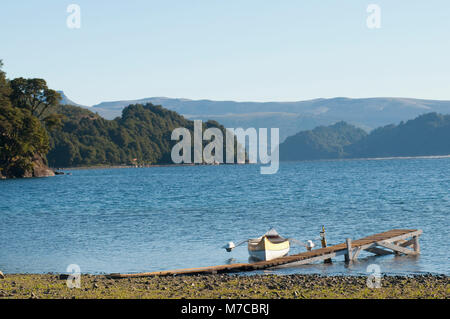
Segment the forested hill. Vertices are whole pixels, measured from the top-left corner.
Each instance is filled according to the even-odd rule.
[[[445,115],[434,113],[429,113],[420,116],[413,120],[402,122],[398,125],[390,125],[376,129],[363,139],[346,147],[345,151],[353,157],[369,158],[378,157],[426,156],[439,155],[450,155],[450,115]]]
[[[368,135],[365,131],[352,125],[343,122],[339,122],[330,126],[320,126],[312,130],[304,131],[300,132],[293,136],[287,138],[285,142],[280,145],[280,156],[281,160],[290,161],[341,158],[347,155],[344,150],[345,146],[354,143]]]
[[[64,116],[60,127],[50,132],[50,150],[47,156],[50,167],[66,167],[96,165],[146,164],[173,164],[171,157],[172,146],[177,142],[171,140],[171,134],[174,129],[180,127],[188,128],[192,133],[194,123],[173,111],[149,103],[144,105],[140,104],[131,105],[123,109],[122,116],[111,120],[107,120],[87,109],[68,105],[60,105],[56,112]],[[203,122],[204,128],[216,127],[225,132],[225,128],[215,121]]]
[[[398,125],[389,125],[375,129],[369,134],[351,125],[342,122],[326,127],[322,126],[310,131],[304,131],[288,138],[280,146],[280,160],[286,161],[349,158],[365,158],[388,157],[450,155],[450,115],[443,115],[435,113],[428,113],[406,122],[402,122]]]

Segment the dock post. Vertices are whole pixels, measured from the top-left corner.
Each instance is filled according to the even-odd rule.
[[[350,238],[347,238],[346,241],[346,247],[347,251],[345,255],[345,262],[349,263],[352,262],[352,249],[351,245],[352,241]]]
[[[414,252],[417,252],[415,253],[420,254],[420,251],[419,236],[417,235],[413,237],[413,246]]]
[[[322,231],[320,233],[322,248],[326,248],[327,247],[327,243],[325,234],[325,230],[324,225],[322,227]],[[326,259],[325,258],[324,263],[332,263],[332,259],[330,257],[329,259]]]
[[[396,245],[401,245],[402,242],[401,241],[397,241],[393,243]],[[401,253],[397,251],[393,251],[393,253],[397,256],[399,256]]]

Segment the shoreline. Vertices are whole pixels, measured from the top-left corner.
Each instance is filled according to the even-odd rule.
[[[66,281],[67,275],[48,274],[44,275],[30,274],[8,274],[4,279],[0,279],[0,298],[15,299],[105,299],[134,299],[138,298],[153,299],[258,299],[322,299],[326,298],[363,299],[416,299],[420,298],[435,299],[448,299],[450,295],[449,277],[445,275],[411,275],[397,276],[385,275],[380,278],[380,288],[370,288],[367,284],[367,280],[373,280],[365,276],[326,276],[310,274],[304,275],[299,274],[291,275],[256,275],[252,276],[232,275],[203,275],[154,277],[119,279],[109,279],[104,275],[81,275],[79,288],[68,289]]]
[[[227,164],[225,163],[218,165],[196,164],[190,163],[192,164],[161,164],[141,165],[137,166],[133,165],[110,165],[88,166],[70,167],[62,168],[58,168],[50,167],[50,169],[57,172],[66,170],[70,171],[75,170],[82,170],[105,169],[116,169],[139,168],[168,167],[180,167],[203,166],[212,166],[235,165],[248,165],[256,163],[235,164]],[[450,155],[427,155],[425,156],[414,156],[382,157],[360,158],[350,158],[318,159],[312,160],[284,161],[280,161],[280,163],[286,163],[309,162],[317,162],[344,161],[364,161],[387,160],[394,160],[417,159],[443,159],[450,158]]]
[[[72,167],[62,168],[55,168],[51,167],[50,169],[54,171],[75,170],[83,170],[104,169],[119,169],[140,168],[162,167],[178,167],[191,166],[195,166],[195,164],[154,164],[150,165],[144,165],[140,166],[130,165],[110,165],[88,166]]]
[[[396,160],[419,159],[443,159],[450,158],[450,155],[426,155],[422,156],[400,156],[394,157],[396,156],[386,157],[379,157],[357,158],[332,158],[328,159],[302,160],[295,161],[291,160],[285,161],[280,161],[280,163],[285,163],[308,162],[322,162],[345,161],[366,161],[389,160]]]
[[[76,170],[82,170],[105,169],[120,169],[141,168],[167,167],[192,167],[194,166],[199,167],[206,166],[204,167],[219,166],[223,166],[236,165],[240,166],[245,165],[252,165],[252,163],[242,163],[236,164],[238,163],[230,164],[225,163],[218,165],[220,164],[196,164],[193,163],[189,164],[159,164],[137,165],[139,166],[133,165],[109,165],[89,166],[71,167],[63,168],[59,168],[50,167],[50,169],[56,172],[60,172],[65,170],[69,171]]]

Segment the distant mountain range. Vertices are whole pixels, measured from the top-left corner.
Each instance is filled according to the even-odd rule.
[[[375,129],[369,134],[358,128],[341,121],[331,126],[324,126],[318,127],[313,130],[299,132],[295,135],[287,138],[285,142],[280,145],[280,160],[285,161],[314,160],[326,159],[359,158],[400,157],[450,155],[450,115],[443,115],[435,113],[428,113],[406,122],[402,122],[398,125],[389,125]]]
[[[161,105],[167,109],[175,111],[189,119],[215,120],[227,127],[253,127],[257,128],[266,127],[279,127],[281,142],[300,131],[309,130],[321,125],[330,125],[340,121],[344,121],[368,131],[381,126],[414,118],[422,114],[433,112],[445,114],[450,114],[450,101],[429,100],[405,98],[373,98],[355,99],[342,97],[327,99],[318,99],[294,102],[248,102],[197,100],[193,100],[178,98],[152,97],[143,99],[105,102],[89,107],[91,111],[96,112],[106,119],[112,119],[121,115],[122,109],[131,104],[142,104],[151,103],[155,105]],[[63,101],[71,101],[64,94]]]

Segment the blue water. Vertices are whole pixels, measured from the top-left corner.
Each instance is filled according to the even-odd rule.
[[[78,264],[84,273],[137,272],[222,264],[232,262],[248,262],[248,256],[245,245],[228,254],[221,247],[229,240],[237,241],[261,235],[271,227],[275,227],[281,235],[302,240],[317,239],[322,225],[326,226],[328,242],[334,244],[342,242],[348,237],[355,239],[395,228],[421,228],[424,232],[421,241],[422,254],[418,257],[368,257],[368,253],[351,266],[346,266],[339,256],[333,265],[316,264],[275,271],[281,273],[363,274],[369,264],[377,263],[383,273],[407,274],[428,272],[450,275],[449,254],[450,158],[436,159],[361,160],[284,163],[276,175],[260,175],[258,165],[182,167],[164,167],[124,169],[73,170],[72,175],[40,179],[0,180],[0,269],[6,273],[31,273],[64,272],[69,264]],[[292,249],[291,253],[305,250],[301,247]]]

